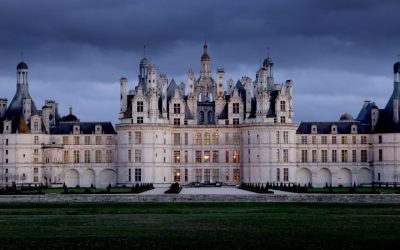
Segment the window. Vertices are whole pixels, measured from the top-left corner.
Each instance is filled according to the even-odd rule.
[[[37,131],[38,129],[38,121],[34,121],[34,130]]]
[[[106,144],[108,145],[112,145],[113,143],[112,136],[107,136],[106,139]]]
[[[280,122],[283,123],[287,122],[286,121],[285,116],[281,116],[280,118]]]
[[[204,144],[206,145],[210,145],[210,134],[211,133],[207,132],[205,133],[204,134]]]
[[[188,133],[185,133],[184,137],[185,143],[185,145],[188,145]]]
[[[143,124],[143,117],[137,117],[137,123],[139,124]]]
[[[174,118],[174,119],[173,122],[174,120],[174,125],[180,125],[180,118]]]
[[[357,152],[356,154],[357,151],[356,150],[352,150],[352,162],[357,162]]]
[[[380,143],[381,145],[382,141],[382,136],[380,134],[378,138],[378,143]]]
[[[188,151],[184,151],[184,157],[185,163],[188,163]]]
[[[284,144],[288,144],[289,143],[288,136],[288,131],[284,131],[283,134],[283,142]]]
[[[100,150],[96,150],[95,153],[95,159],[96,163],[101,163],[101,151]]]
[[[239,103],[233,103],[233,114],[239,114]]]
[[[80,144],[79,137],[80,136],[74,136],[74,145],[79,145]]]
[[[80,161],[80,155],[79,150],[74,150],[73,153],[73,162],[75,163],[79,163]]]
[[[214,145],[218,145],[219,143],[219,136],[218,132],[214,132],[212,138],[212,144]]]
[[[280,169],[278,168],[276,168],[276,181],[279,182],[280,182]]]
[[[229,182],[229,169],[225,169],[225,182]]]
[[[361,150],[361,162],[367,162],[367,150]]]
[[[180,114],[180,104],[176,104],[175,102],[174,107],[174,114]]]
[[[112,163],[112,151],[110,150],[106,150],[106,162],[108,163]]]
[[[342,157],[342,162],[348,162],[348,151],[347,150],[342,150],[341,152],[342,156],[341,159]]]
[[[209,163],[210,161],[210,151],[204,151],[204,161],[205,163]]]
[[[289,181],[289,169],[288,168],[284,168],[283,171],[284,172],[283,181]]]
[[[225,155],[225,156],[226,161],[224,162],[229,163],[229,150],[226,150]]]
[[[202,161],[202,152],[200,151],[196,151],[195,153],[196,163],[201,163]]]
[[[233,118],[233,125],[239,125],[239,118]]]
[[[361,144],[367,144],[367,137],[365,136],[361,136]]]
[[[379,160],[380,162],[383,161],[383,153],[382,149],[379,149]]]
[[[64,163],[68,163],[69,161],[69,151],[64,151],[63,154],[63,161]]]
[[[38,168],[34,168],[34,174],[38,174]]]
[[[131,182],[131,170],[129,167],[128,172],[128,181]]]
[[[197,132],[195,136],[195,144],[197,145],[201,145],[202,143],[202,136],[200,132]]]
[[[337,162],[337,150],[332,150],[332,162]]]
[[[240,155],[239,150],[234,150],[233,153],[233,163],[240,163]]]
[[[332,144],[337,144],[337,140],[336,136],[332,136]]]
[[[38,176],[34,176],[34,182],[38,182]]]
[[[317,162],[317,150],[312,150],[312,162],[315,163]]]
[[[138,101],[137,104],[137,112],[143,112],[143,101]]]
[[[174,151],[174,163],[180,163],[180,151]]]
[[[128,162],[132,162],[132,152],[129,148],[128,153]]]
[[[283,162],[287,163],[288,161],[289,163],[288,149],[283,149]]]
[[[35,164],[39,163],[38,157],[37,159],[35,156],[34,161]]]
[[[307,150],[301,150],[301,157],[302,163],[304,163],[308,162],[307,155]]]
[[[357,143],[356,136],[352,136],[352,143],[355,144]]]
[[[301,136],[301,144],[304,144],[302,145],[307,144],[307,136]]]
[[[135,149],[135,163],[141,163],[141,149]]]
[[[68,144],[69,144],[68,140],[68,136],[63,136],[63,144],[67,145]]]
[[[230,141],[229,137],[229,133],[225,133],[225,144],[228,145],[229,145],[229,141]]]
[[[327,161],[327,150],[322,150],[321,153],[321,161],[324,163],[328,162]]]
[[[34,136],[34,144],[39,144],[39,137],[38,136]]]
[[[276,131],[276,140],[277,144],[280,144],[280,131]]]
[[[95,137],[96,145],[101,145],[101,136],[97,136]]]
[[[233,144],[236,145],[240,145],[240,139],[241,141],[240,137],[240,133],[234,133],[233,136]]]
[[[34,155],[38,155],[39,154],[39,150],[38,149],[34,149]],[[6,154],[8,154],[8,150],[6,150]]]
[[[348,143],[347,136],[342,136],[341,139],[341,143],[343,144],[347,144]]]
[[[135,144],[142,144],[142,133],[140,131],[136,131],[135,134]]]
[[[90,145],[90,136],[86,136],[84,137],[85,145]]]
[[[236,182],[240,182],[240,169],[233,169],[233,180]]]
[[[321,136],[321,144],[327,144],[327,136]]]
[[[185,171],[185,182],[188,182],[188,170],[186,167],[184,171]]]
[[[197,182],[201,182],[202,180],[202,169],[195,169],[195,181]]]
[[[317,143],[316,136],[312,136],[312,144],[316,144]]]
[[[280,154],[280,149],[277,149],[276,153],[277,157],[277,162],[280,162],[280,157],[281,159]]]
[[[174,145],[180,145],[181,144],[180,141],[180,133],[173,133],[173,139]]]
[[[135,182],[141,182],[142,173],[141,168],[135,168]]]
[[[199,113],[199,123],[202,124],[204,123],[204,113],[205,112],[201,111]]]
[[[285,101],[280,101],[280,110],[281,112],[285,112],[286,111],[286,107],[285,103],[286,105]]]
[[[218,163],[219,161],[219,151],[213,151],[212,156],[212,162],[214,163]]]
[[[91,162],[90,159],[90,151],[89,150],[85,150],[84,155],[84,159],[85,163],[90,163]]]

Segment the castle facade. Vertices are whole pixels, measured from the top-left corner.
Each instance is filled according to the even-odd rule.
[[[58,111],[58,103],[49,99],[39,110],[28,92],[28,65],[22,62],[17,65],[17,91],[9,106],[7,99],[0,97],[0,185],[23,184],[45,184],[53,186],[61,185],[86,187],[93,186],[103,187],[109,184],[115,186],[130,185],[142,182],[151,182],[157,185],[168,185],[174,182],[185,184],[195,182],[237,184],[241,182],[267,182],[311,184],[315,186],[346,186],[368,184],[373,182],[390,183],[399,182],[400,128],[399,118],[400,92],[400,62],[394,65],[394,91],[385,108],[380,110],[375,103],[366,101],[355,119],[349,114],[342,115],[338,121],[326,122],[303,122],[298,125],[294,122],[293,82],[276,83],[273,74],[273,62],[269,57],[264,60],[262,67],[256,72],[254,80],[247,76],[235,81],[231,79],[226,80],[224,69],[218,69],[213,73],[207,44],[204,44],[199,76],[189,69],[187,83],[177,83],[163,74],[159,74],[156,67],[145,57],[140,61],[138,79],[132,90],[126,77],[120,79],[120,100],[119,123],[114,126],[109,122],[82,122],[71,112],[62,118]]]

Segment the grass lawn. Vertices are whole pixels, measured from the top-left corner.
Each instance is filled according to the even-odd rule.
[[[376,192],[383,194],[396,194],[399,190],[400,189],[388,188],[381,188],[377,187],[375,188]],[[308,193],[329,193],[329,188],[322,187],[320,188],[308,188]],[[357,187],[356,189],[356,193],[361,194],[366,193],[370,193],[372,192],[372,188],[370,187]],[[333,193],[339,193],[337,194],[343,193],[347,193],[349,192],[349,188],[347,187],[333,187]]]
[[[125,249],[160,249],[241,249],[245,248],[270,249],[292,248],[297,249],[400,249],[400,243],[398,234],[400,230],[400,205],[344,204],[291,204],[269,203],[152,203],[148,204],[136,203],[0,203],[0,245],[2,249],[76,249],[80,248]]]

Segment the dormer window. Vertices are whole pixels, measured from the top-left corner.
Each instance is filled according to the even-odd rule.
[[[311,128],[311,133],[317,133],[317,126],[316,125],[312,125]]]
[[[80,134],[80,126],[78,125],[74,125],[73,128],[73,133],[76,134]]]
[[[331,128],[331,133],[336,134],[337,132],[337,126],[336,125],[332,125]]]
[[[102,126],[98,124],[99,125],[95,125],[95,133],[97,134],[101,134],[102,132]]]
[[[356,125],[352,125],[351,128],[351,133],[357,133],[357,126]]]

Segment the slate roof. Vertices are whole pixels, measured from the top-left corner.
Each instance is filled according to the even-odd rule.
[[[340,134],[351,134],[351,129],[352,125],[356,125],[357,127],[357,133],[360,134],[365,134],[370,133],[369,126],[362,125],[359,121],[339,121],[337,122],[301,122],[301,123],[298,128],[296,133],[299,134],[311,134],[311,129],[312,125],[316,125],[317,127],[317,134],[331,134],[331,129],[332,125],[336,125],[337,127],[337,133]]]
[[[75,125],[79,125],[81,134],[94,134],[95,132],[95,126],[97,125],[101,125],[102,127],[103,134],[116,134],[116,132],[111,122],[62,122],[58,124],[58,125],[50,127],[50,134],[72,134],[73,132],[73,126]]]

